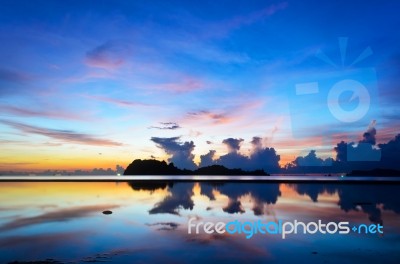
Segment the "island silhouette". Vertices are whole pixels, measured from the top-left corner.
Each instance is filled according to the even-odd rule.
[[[222,175],[235,176],[244,175],[267,176],[271,175],[262,170],[246,171],[238,168],[234,169],[229,169],[221,165],[214,165],[202,167],[195,170],[181,169],[178,168],[172,163],[167,164],[165,161],[160,161],[152,159],[143,160],[139,159],[135,159],[125,170],[123,175]]]
[[[139,159],[135,159],[124,171],[123,175],[212,175],[235,176],[270,176],[270,174],[261,169],[255,170],[249,170],[249,171],[238,168],[232,169],[227,168],[221,165],[214,165],[202,167],[194,170],[182,169],[177,168],[172,162],[168,164],[168,162],[151,159],[147,159],[143,160]],[[398,177],[400,174],[399,170],[376,168],[378,169],[366,170],[353,170],[345,175],[347,176],[375,176]]]

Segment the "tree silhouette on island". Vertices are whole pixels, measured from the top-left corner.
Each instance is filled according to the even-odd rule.
[[[231,169],[225,167],[221,165],[213,165],[199,168],[195,170],[181,169],[177,168],[173,163],[168,163],[164,161],[160,161],[152,159],[143,160],[139,159],[135,159],[124,171],[123,175],[215,175],[238,176],[271,176],[263,170],[255,170],[249,171],[243,170],[239,168]],[[396,170],[388,169],[374,169],[372,170],[354,170],[346,175],[349,176],[400,176],[400,171]]]
[[[184,169],[182,170],[178,168],[172,163],[168,164],[164,161],[152,160],[143,160],[137,159],[130,163],[124,172],[124,175],[225,175],[236,176],[243,175],[266,176],[270,175],[263,170],[245,171],[241,169],[229,169],[221,165],[213,165],[200,168],[193,170]]]

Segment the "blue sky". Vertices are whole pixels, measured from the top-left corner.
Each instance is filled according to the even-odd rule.
[[[134,158],[149,158],[168,159],[168,152],[150,138],[175,138],[178,143],[194,141],[192,152],[195,162],[199,164],[200,156],[214,149],[218,157],[229,152],[229,146],[222,141],[228,138],[243,139],[239,150],[244,156],[252,152],[252,137],[261,137],[263,147],[273,147],[281,156],[280,164],[291,161],[295,157],[315,149],[322,158],[332,156],[332,146],[341,140],[359,140],[371,122],[376,120],[378,142],[385,142],[398,134],[399,66],[399,3],[395,1],[283,1],[154,1],[150,2],[128,1],[1,1],[0,28],[0,170],[10,170],[110,167],[128,163]],[[355,122],[345,123],[338,121],[329,111],[326,98],[329,90],[336,82],[354,77],[365,86],[371,97],[368,113]],[[321,90],[317,96],[299,100],[293,92],[297,83],[318,82]],[[361,104],[358,99],[352,100],[352,93],[343,93],[340,98],[343,108],[350,112]],[[348,38],[343,65],[338,40],[341,36]],[[373,53],[355,65],[350,65],[368,46]],[[315,56],[319,49],[338,66],[333,66]]]

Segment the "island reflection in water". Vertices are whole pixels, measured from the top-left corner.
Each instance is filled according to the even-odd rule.
[[[56,182],[1,182],[0,190],[0,263],[16,261],[42,261],[48,259],[47,263],[62,263],[67,262],[80,263],[105,261],[115,263],[202,263],[208,261],[224,263],[263,262],[295,262],[300,260],[311,263],[397,263],[400,258],[400,184],[340,184],[304,183],[294,184],[239,182],[161,182]],[[237,220],[242,221],[292,221],[297,220],[305,222],[313,221],[334,222],[347,221],[351,224],[364,224],[379,223],[384,225],[384,234],[359,234],[352,232],[347,235],[298,234],[289,236],[283,240],[280,235],[258,234],[249,239],[243,234],[230,235],[226,234],[187,234],[187,220],[195,216],[199,221],[226,222]],[[106,210],[112,211],[111,215],[102,214]]]

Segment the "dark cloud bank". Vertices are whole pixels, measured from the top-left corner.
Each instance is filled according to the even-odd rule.
[[[205,154],[200,156],[200,162],[199,167],[193,162],[194,156],[193,152],[195,145],[193,141],[185,142],[181,142],[179,137],[164,138],[152,137],[151,139],[160,148],[170,155],[168,162],[171,162],[179,168],[192,170],[201,167],[216,165],[221,165],[231,169],[239,168],[245,170],[255,170],[262,169],[270,173],[332,173],[349,172],[355,170],[370,170],[378,168],[400,170],[400,134],[388,142],[381,144],[376,144],[376,139],[377,131],[372,123],[359,142],[346,142],[342,141],[336,144],[334,148],[336,155],[334,158],[329,158],[325,159],[319,158],[316,151],[312,150],[305,156],[299,156],[283,167],[279,166],[280,156],[273,147],[267,147],[263,146],[263,138],[254,136],[251,142],[252,146],[251,153],[247,156],[240,153],[241,146],[244,140],[240,138],[227,138],[221,142],[227,146],[228,153],[216,158],[216,150],[211,150]]]

